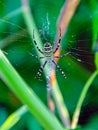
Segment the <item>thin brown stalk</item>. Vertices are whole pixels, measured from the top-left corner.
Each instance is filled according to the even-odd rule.
[[[62,36],[63,36],[67,29],[71,19],[74,14],[76,10],[78,5],[79,5],[80,0],[66,0],[66,2],[65,2],[63,7],[62,7],[58,20],[57,24],[58,34],[60,30],[58,29],[61,29],[61,32]]]
[[[58,20],[57,25],[57,34],[55,42],[55,45],[54,47],[55,49],[58,43],[57,42],[59,38],[61,32],[61,36],[63,37],[67,29],[71,19],[74,14],[77,7],[80,1],[81,0],[67,0],[64,4],[64,5],[61,10]],[[70,119],[68,111],[63,99],[61,92],[60,92],[58,84],[56,79],[56,75],[54,70],[55,70],[54,66],[51,68],[53,68],[50,74],[50,85],[52,89],[52,94],[56,103],[60,117],[62,121],[64,126],[68,128],[70,128]],[[55,54],[57,56],[61,55],[60,54],[60,47]],[[58,60],[55,61],[58,62]]]

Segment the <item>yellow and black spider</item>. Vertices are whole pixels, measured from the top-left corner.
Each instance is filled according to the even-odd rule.
[[[47,63],[52,64],[54,64],[60,71],[64,78],[66,78],[66,76],[64,72],[60,67],[55,61],[55,60],[53,59],[62,57],[71,53],[69,52],[64,54],[60,56],[56,56],[54,55],[59,48],[60,47],[61,39],[61,32],[57,43],[57,45],[55,49],[53,49],[52,45],[48,42],[45,43],[42,50],[38,47],[37,43],[34,36],[34,30],[33,32],[33,37],[34,43],[38,51],[42,54],[43,54],[43,57],[35,56],[37,58],[41,59],[46,58],[46,59],[39,69],[36,75],[37,78],[40,79],[41,73],[42,73],[44,68]],[[30,54],[33,56],[35,55]]]

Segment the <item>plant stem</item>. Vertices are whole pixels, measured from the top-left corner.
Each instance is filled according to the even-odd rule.
[[[60,40],[58,40],[60,37],[61,35],[61,39],[64,35],[64,34],[66,31],[73,15],[74,14],[77,7],[80,1],[81,0],[75,1],[66,0],[66,1],[63,6],[60,13],[57,23],[57,36],[56,36],[54,48],[56,48],[58,45],[58,41]],[[51,80],[52,94],[56,103],[60,117],[65,127],[70,128],[70,119],[68,110],[63,100],[63,98],[61,92],[60,92],[58,84],[56,78],[55,74],[53,75],[55,76],[51,75],[50,74]],[[56,53],[55,55],[58,56],[60,56],[60,48],[59,48]],[[52,73],[51,71],[51,74],[55,73],[54,71],[54,69]],[[58,62],[58,60],[55,61]]]
[[[54,100],[55,100],[58,111],[59,114],[62,121],[62,122],[66,128],[70,128],[70,119],[68,111],[66,105],[64,103],[62,95],[59,89],[59,87],[57,81],[55,81],[54,85],[52,87],[52,93]]]
[[[42,48],[42,43],[38,33],[37,28],[36,26],[33,18],[31,14],[31,11],[30,11],[29,5],[28,5],[27,0],[22,0],[22,5],[23,5],[23,15],[24,15],[24,18],[27,25],[27,27],[29,31],[28,31],[30,34],[33,43],[33,37],[32,36],[33,36],[33,29],[35,34],[35,38],[38,45],[39,46],[39,48]],[[54,93],[60,96],[59,97],[62,97],[62,100],[58,100],[58,98],[56,100],[54,95],[54,98],[56,102],[59,102],[57,104],[60,104],[60,106],[59,107],[61,107],[61,109],[59,108],[58,110],[59,110],[60,116],[63,121],[62,122],[64,123],[64,126],[66,126],[66,124],[67,124],[67,127],[69,127],[69,125],[70,123],[68,123],[69,122],[69,114],[68,114],[68,111],[66,106],[64,107],[64,101],[63,100],[62,94],[60,92],[59,88],[57,84],[55,84],[56,87],[55,88],[52,93]],[[50,66],[47,66],[45,67],[44,72],[45,72],[45,76],[47,76],[48,75],[49,68]],[[35,46],[35,48],[39,56],[41,55],[38,52]],[[66,120],[68,120],[67,123],[64,123],[64,122],[66,122]],[[51,76],[51,79],[54,78]],[[61,115],[63,115],[63,117],[61,117]],[[57,82],[55,78],[55,81]],[[51,86],[51,87],[54,87],[54,86]],[[60,103],[60,101],[62,101],[62,102]],[[42,63],[41,60],[40,61]],[[65,114],[63,115],[63,113]],[[64,116],[66,117],[64,118]],[[56,90],[56,93],[55,90]],[[58,106],[57,106],[58,109]],[[65,118],[65,121],[64,121]],[[61,104],[63,104],[61,105]],[[64,108],[62,109],[62,108]],[[64,110],[64,109],[66,109]],[[66,116],[66,115],[68,115]],[[68,117],[68,119],[67,118]],[[54,80],[54,79],[53,79]],[[57,86],[56,85],[57,85]],[[58,88],[58,89],[57,89]],[[59,93],[59,94],[58,94]],[[61,96],[60,95],[61,95]],[[61,99],[61,98],[60,98]],[[57,100],[58,100],[58,101]],[[63,110],[63,111],[62,110]]]
[[[22,10],[24,18],[25,21],[27,26],[28,32],[29,33],[32,40],[32,43],[34,43],[33,35],[33,30],[34,32],[34,36],[37,43],[38,47],[42,49],[43,45],[42,47],[42,42],[39,35],[35,22],[30,10],[27,0],[21,0],[22,2]],[[41,54],[37,49],[35,45],[35,43],[34,46],[38,56],[39,56],[40,58]],[[48,67],[46,66],[44,70],[45,74],[45,76],[48,72],[46,71],[48,71]],[[40,61],[41,65],[43,63],[41,59]]]
[[[1,78],[6,84],[16,95],[25,105],[27,105],[28,108],[31,112],[37,119],[46,130],[55,130],[60,129],[58,130],[63,130],[63,127],[61,125],[52,113],[49,112],[45,106],[37,96],[22,79],[15,70],[9,62],[5,56],[0,49],[0,76]]]
[[[76,128],[79,118],[81,107],[83,103],[84,99],[91,84],[97,75],[98,73],[97,69],[90,77],[86,83],[83,89],[77,104],[73,117],[71,127],[72,129]]]

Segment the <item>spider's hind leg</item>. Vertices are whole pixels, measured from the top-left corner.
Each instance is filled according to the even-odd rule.
[[[46,60],[41,66],[38,71],[35,77],[36,78],[38,78],[40,80],[41,75],[45,66],[47,62]]]
[[[66,80],[66,76],[64,72],[57,63],[53,60],[52,61],[53,63],[61,73]]]

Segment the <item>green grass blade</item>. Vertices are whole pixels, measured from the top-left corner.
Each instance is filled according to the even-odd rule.
[[[1,78],[6,84],[16,95],[24,104],[28,106],[28,108],[31,112],[37,119],[44,128],[48,130],[55,130],[60,129],[58,130],[63,130],[62,126],[60,124],[57,120],[54,115],[49,112],[43,103],[39,100],[37,96],[28,86],[22,79],[12,66],[5,56],[0,49],[0,76]]]
[[[68,128],[70,128],[70,119],[68,111],[66,105],[64,103],[62,95],[59,89],[57,81],[54,83],[54,85],[52,89],[53,97],[55,101],[58,111],[59,114],[62,121],[65,127],[66,126]]]
[[[81,107],[83,103],[84,99],[91,84],[95,78],[98,74],[98,73],[97,69],[90,77],[87,81],[83,89],[77,104],[73,117],[72,122],[71,128],[74,128],[72,129],[76,128],[78,121],[80,113]]]
[[[2,18],[5,20],[7,20],[20,14],[21,12],[22,14],[22,8],[19,8],[15,10],[14,11],[9,13]]]
[[[12,128],[22,117],[28,110],[26,106],[23,106],[16,111],[10,115],[0,128],[0,130],[10,130],[10,128]]]
[[[98,52],[96,52],[95,55],[95,62],[96,68],[98,71]]]

